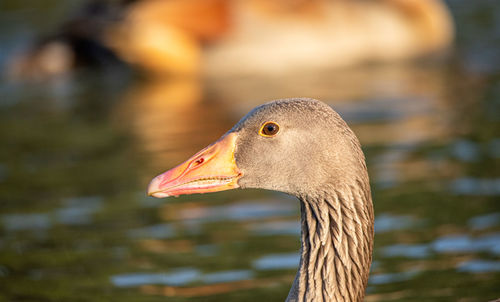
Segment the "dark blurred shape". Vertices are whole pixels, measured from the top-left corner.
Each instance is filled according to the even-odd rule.
[[[126,65],[105,42],[103,34],[107,26],[119,19],[119,5],[97,0],[87,2],[72,18],[62,24],[60,28],[51,35],[39,38],[28,51],[13,58],[8,71],[11,78],[17,79],[21,78],[42,79],[47,76],[54,76],[63,74],[77,67],[106,68]],[[132,1],[123,1],[123,5]]]
[[[439,0],[307,0],[284,1],[280,0],[166,0],[104,1],[95,0],[84,5],[78,13],[63,24],[54,35],[43,38],[24,54],[12,60],[9,73],[15,78],[41,77],[66,73],[77,66],[108,67],[126,63],[153,76],[203,73],[207,75],[232,74],[280,73],[303,69],[344,67],[368,62],[384,62],[408,59],[441,52],[449,47],[453,37],[453,25],[447,7]]]

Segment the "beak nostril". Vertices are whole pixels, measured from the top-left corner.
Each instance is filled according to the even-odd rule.
[[[199,166],[205,162],[203,161],[205,161],[203,157],[197,159],[192,161],[189,165],[187,169],[190,170],[188,169],[193,169]]]

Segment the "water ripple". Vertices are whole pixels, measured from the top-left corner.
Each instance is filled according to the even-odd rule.
[[[133,287],[143,285],[153,284],[164,285],[179,286],[187,284],[199,279],[201,274],[199,270],[192,268],[184,268],[168,273],[133,273],[117,275],[111,277],[111,281],[115,286],[122,287]]]
[[[293,253],[273,254],[264,256],[258,259],[253,262],[253,266],[258,270],[273,270],[288,269],[297,268],[300,260],[300,256],[298,252]]]
[[[249,225],[248,227],[251,231],[256,233],[260,235],[291,235],[300,236],[300,221],[298,220],[293,221],[281,221],[261,222]]]
[[[500,272],[500,261],[492,261],[473,259],[475,260],[471,260],[463,262],[457,265],[457,270],[461,272],[476,273],[496,272]]]
[[[374,274],[370,276],[369,281],[368,279],[369,284],[375,285],[386,284],[395,282],[399,282],[408,280],[412,278],[418,274],[421,271],[417,269],[413,269],[405,272],[392,273],[382,274]]]
[[[173,226],[169,224],[158,224],[134,229],[128,230],[128,236],[132,238],[142,238],[140,239],[146,238],[163,239],[170,238],[175,236],[175,230]]]
[[[422,259],[428,257],[430,253],[430,249],[428,245],[422,244],[411,245],[409,244],[394,244],[396,245],[387,246],[382,248],[382,254],[386,257],[402,257]]]
[[[468,220],[468,224],[472,229],[479,230],[486,229],[500,224],[500,212],[496,212],[498,213],[491,213],[483,215],[473,217]]]
[[[450,190],[454,193],[460,195],[482,195],[491,196],[500,195],[500,179],[481,179],[464,177],[457,179],[450,184]]]
[[[50,218],[50,214],[40,213],[35,213],[31,214],[10,214],[2,215],[3,225],[4,223],[4,228],[8,231],[35,230],[45,230],[51,227],[52,224]]]
[[[439,253],[459,253],[482,252],[489,252],[493,254],[500,254],[500,233],[494,233],[481,236],[477,238],[472,238],[468,235],[452,235],[444,236],[435,240],[432,244],[434,250]]]
[[[246,270],[233,270],[216,272],[203,274],[198,269],[190,268],[182,268],[166,273],[131,273],[112,276],[111,281],[116,287],[135,287],[143,285],[159,285],[182,286],[199,281],[209,284],[243,280],[251,279],[253,276],[253,272]]]
[[[407,229],[419,223],[420,221],[414,217],[407,215],[395,215],[386,213],[382,213],[384,214],[377,215],[375,219],[375,232],[378,233],[388,232],[390,231]]]

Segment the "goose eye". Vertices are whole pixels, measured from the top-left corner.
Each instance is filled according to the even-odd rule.
[[[279,126],[277,123],[273,122],[267,122],[265,123],[264,123],[260,130],[259,134],[262,136],[268,137],[276,135],[279,131]]]

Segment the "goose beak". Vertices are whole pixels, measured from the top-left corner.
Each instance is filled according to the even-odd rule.
[[[234,156],[237,134],[235,133],[228,133],[221,138],[216,142],[202,150],[183,163],[174,168],[155,177],[150,183],[148,189],[148,195],[159,198],[189,194],[214,192],[232,189],[240,187],[237,183],[242,174],[237,167]]]

